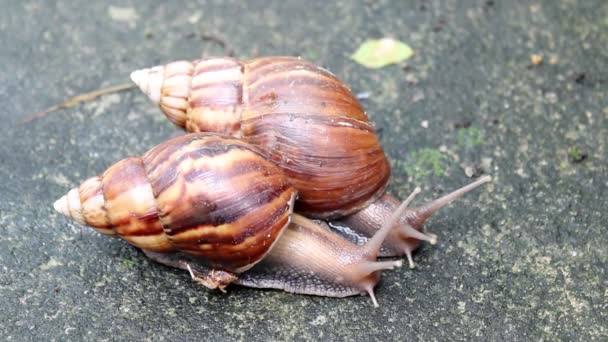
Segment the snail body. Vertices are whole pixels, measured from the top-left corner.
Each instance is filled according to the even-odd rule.
[[[339,297],[367,293],[373,298],[373,288],[379,280],[381,270],[400,266],[400,261],[375,261],[382,243],[390,232],[398,216],[382,228],[364,245],[352,244],[325,227],[293,212],[294,202],[297,192],[279,168],[264,158],[260,151],[240,140],[211,134],[198,133],[177,137],[157,146],[140,157],[126,158],[113,165],[100,176],[90,178],[58,200],[54,206],[57,211],[104,234],[119,237],[142,250],[153,259],[164,264],[188,270],[194,280],[210,288],[222,289],[231,283],[254,287],[280,288],[292,292]]]
[[[334,227],[350,231],[344,236],[353,236],[351,230],[364,241],[381,228],[397,208],[400,201],[384,192],[390,176],[390,166],[373,128],[362,107],[349,89],[330,72],[300,58],[288,57],[265,57],[243,62],[232,58],[213,58],[190,61],[180,61],[133,72],[131,78],[165,114],[172,122],[190,132],[208,131],[231,135],[258,147],[265,157],[280,167],[299,193],[296,209],[309,217],[336,220]],[[417,209],[407,209],[399,221],[399,229],[391,230],[380,256],[406,256],[413,268],[412,253],[421,241],[436,242],[436,235],[424,233],[424,222],[432,213],[461,195],[491,180],[488,176]]]

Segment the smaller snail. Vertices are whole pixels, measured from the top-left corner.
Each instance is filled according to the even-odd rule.
[[[326,296],[341,297],[368,293],[377,307],[373,289],[380,279],[380,271],[401,266],[401,260],[376,261],[377,256],[384,240],[391,231],[419,189],[415,190],[391,215],[390,219],[363,245],[353,244],[326,227],[293,212],[296,191],[278,167],[265,159],[258,149],[237,139],[210,134],[196,133],[173,138],[153,148],[142,156],[123,159],[110,167],[100,176],[89,178],[55,202],[54,207],[58,212],[107,235],[118,237],[143,250],[146,255],[158,262],[188,271],[194,280],[208,287],[222,290],[231,283],[252,287],[283,289],[289,292]]]

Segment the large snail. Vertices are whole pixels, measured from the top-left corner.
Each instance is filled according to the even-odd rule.
[[[342,218],[341,223],[369,237],[385,224],[401,202],[384,192],[391,172],[390,166],[364,110],[348,88],[330,72],[301,59],[292,57],[267,57],[242,62],[231,58],[216,58],[177,62],[133,72],[131,78],[161,109],[175,124],[191,132],[206,131],[232,135],[259,148],[267,159],[272,161],[282,169],[299,193],[296,210],[310,217],[328,219]],[[400,228],[392,231],[384,244],[381,256],[406,256],[413,268],[412,253],[422,239],[434,243],[436,236],[423,232],[423,222],[435,211],[457,197],[490,180],[487,176],[427,205],[406,211],[400,220]]]
[[[338,297],[368,293],[377,306],[373,290],[380,277],[380,271],[402,265],[400,261],[375,261],[382,243],[418,189],[409,197],[375,235],[364,245],[352,244],[329,229],[293,212],[296,191],[280,169],[266,159],[258,149],[237,139],[206,133],[195,133],[174,138],[153,148],[142,156],[123,159],[109,168],[101,176],[89,178],[53,204],[56,210],[82,224],[86,224],[105,234],[119,237],[140,248],[151,258],[164,264],[188,270],[194,280],[210,288],[222,289],[231,283],[253,287],[276,288],[291,292]]]

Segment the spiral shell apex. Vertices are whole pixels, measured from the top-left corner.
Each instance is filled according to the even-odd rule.
[[[215,132],[236,137],[260,149],[265,157],[280,167],[298,191],[298,211],[313,217],[324,218],[337,217],[353,213],[379,198],[383,193],[390,177],[390,166],[364,110],[348,88],[330,72],[300,58],[288,57],[266,57],[247,61],[240,61],[230,58],[215,58],[192,61],[179,61],[133,72],[130,77],[161,109],[172,122],[190,132]]]
[[[262,259],[290,221],[296,192],[281,171],[272,163],[264,159],[256,149],[241,141],[208,134],[191,134],[172,139],[154,148],[141,157],[126,158],[113,165],[100,176],[88,179],[78,187],[71,190],[54,204],[56,210],[80,223],[88,225],[105,234],[118,236],[139,248],[157,252],[178,251],[199,257],[210,265],[237,272],[246,270]]]
[[[161,97],[160,91],[161,89],[164,76],[164,69],[161,65],[153,68],[139,70],[132,72],[130,76],[132,80],[153,102],[158,103]]]

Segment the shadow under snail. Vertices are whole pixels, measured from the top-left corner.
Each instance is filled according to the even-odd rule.
[[[401,202],[385,192],[390,175],[390,165],[364,110],[348,87],[329,71],[296,57],[265,57],[242,62],[232,58],[211,58],[192,61],[179,61],[133,72],[130,77],[150,99],[155,102],[172,122],[190,132],[215,132],[236,137],[258,148],[266,158],[276,164],[285,174],[299,193],[295,210],[311,218],[339,220],[332,226],[349,232],[353,229],[363,239],[371,236],[386,223]],[[407,256],[410,267],[414,267],[412,253],[422,240],[435,243],[436,235],[423,232],[423,223],[431,214],[457,197],[492,179],[487,176],[435,201],[415,209],[407,209],[399,220],[399,226],[388,235],[379,256]]]

